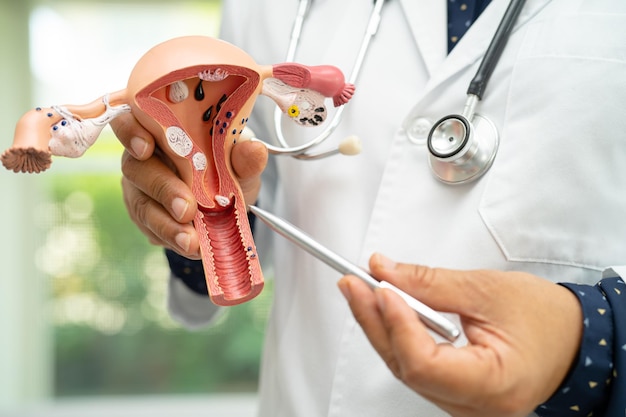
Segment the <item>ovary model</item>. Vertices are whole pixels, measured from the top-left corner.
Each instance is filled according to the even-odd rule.
[[[40,173],[51,165],[51,156],[80,157],[95,141],[106,124],[121,114],[131,112],[139,122],[155,136],[158,145],[173,161],[181,177],[191,188],[199,204],[193,223],[200,237],[201,255],[211,301],[218,305],[234,305],[250,300],[260,293],[264,282],[246,212],[246,205],[231,165],[230,154],[246,125],[256,99],[260,93],[272,98],[286,115],[300,125],[318,125],[326,119],[325,97],[332,98],[335,106],[345,104],[352,96],[354,86],[345,82],[342,72],[333,66],[308,66],[292,63],[264,66],[256,64],[248,54],[228,43],[210,37],[193,36],[173,39],[153,47],[138,62],[131,73],[126,89],[108,94],[86,105],[68,105],[32,109],[17,122],[13,145],[2,154],[1,161],[6,168],[15,172]]]

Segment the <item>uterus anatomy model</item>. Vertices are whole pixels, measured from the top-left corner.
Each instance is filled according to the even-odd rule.
[[[218,305],[235,305],[250,300],[261,292],[264,281],[246,212],[247,208],[230,162],[231,151],[245,128],[257,97],[261,94],[270,97],[289,118],[304,126],[321,124],[326,117],[325,98],[332,98],[335,106],[345,104],[354,93],[354,86],[346,82],[340,70],[332,66],[307,66],[295,63],[259,65],[245,52],[226,42],[209,37],[193,36],[172,39],[150,49],[137,63],[131,73],[126,88],[103,96],[88,104],[39,107],[31,110],[21,117],[16,126],[13,145],[1,155],[2,165],[15,172],[40,173],[51,166],[51,155],[78,158],[95,142],[105,125],[120,115],[129,112],[155,136],[158,146],[173,162],[180,176],[192,190],[199,204],[193,224],[200,237],[201,257],[211,300]]]

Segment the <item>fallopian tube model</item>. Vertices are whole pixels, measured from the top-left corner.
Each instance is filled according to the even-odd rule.
[[[297,123],[304,125],[317,125],[326,119],[325,97],[332,97],[335,107],[344,104],[352,97],[354,86],[346,83],[340,70],[331,66],[306,66],[294,63],[260,66],[245,52],[224,41],[202,36],[193,36],[173,39],[155,46],[140,59],[131,73],[126,89],[108,94],[88,104],[58,106],[32,109],[18,120],[12,147],[2,154],[1,161],[6,168],[15,172],[39,173],[51,165],[51,156],[79,157],[94,143],[104,126],[120,114],[130,112],[155,136],[158,145],[173,161],[181,177],[191,188],[198,202],[199,209],[195,216],[194,225],[200,237],[201,255],[210,297],[216,305],[234,305],[250,300],[260,293],[264,282],[246,212],[246,204],[230,163],[231,151],[246,125],[256,99],[261,94],[271,97],[285,113]]]

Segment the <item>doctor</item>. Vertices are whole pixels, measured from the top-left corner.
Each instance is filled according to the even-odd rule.
[[[232,157],[248,199],[294,223],[343,256],[367,266],[370,254],[379,251],[400,262],[465,270],[490,269],[485,275],[495,288],[506,288],[509,303],[518,302],[524,288],[551,288],[536,299],[539,304],[558,296],[569,313],[545,323],[566,328],[568,351],[542,391],[513,411],[499,408],[455,415],[523,415],[550,397],[565,377],[575,358],[584,327],[574,293],[556,291],[550,281],[594,285],[608,266],[626,264],[626,192],[626,176],[620,174],[626,164],[625,120],[626,4],[620,0],[527,0],[476,112],[492,120],[500,135],[500,146],[492,167],[476,181],[461,185],[444,184],[431,173],[424,132],[440,117],[463,110],[468,86],[509,2],[493,0],[462,37],[447,33],[447,9],[472,10],[481,6],[468,1],[389,0],[384,8],[381,24],[358,81],[356,94],[332,140],[355,134],[363,140],[363,152],[357,157],[336,157],[306,162],[284,157],[270,157],[261,189],[258,175],[267,158],[260,144],[248,142],[235,147]],[[337,273],[278,237],[265,255],[275,269],[275,299],[266,338],[260,388],[260,415],[273,417],[340,416],[447,416],[434,402],[433,395],[416,396],[414,384],[396,378],[378,354],[388,345],[385,334],[372,334],[387,316],[402,317],[397,310],[386,308],[387,293],[355,303],[354,296],[364,289],[345,280],[341,285],[367,334],[361,329],[336,286]],[[167,247],[173,273],[169,301],[172,314],[191,327],[209,323],[216,310],[202,295],[202,278],[193,273],[193,260],[198,254],[198,239],[189,223],[196,207],[192,194],[153,153],[154,141],[131,119],[116,124],[116,132],[128,149],[123,161],[125,199],[131,216],[152,242]],[[332,63],[349,73],[372,5],[371,0],[317,1],[312,6],[296,60],[305,64]],[[280,62],[284,56],[297,2],[282,0],[225,0],[222,37],[245,49],[260,62]],[[249,123],[259,137],[273,139],[272,106],[260,100]],[[430,300],[432,296],[407,287],[420,281],[388,268],[376,267],[373,271]],[[263,229],[257,231],[258,249],[268,248]],[[450,401],[462,399],[462,391],[450,391]],[[541,309],[523,298],[525,308]],[[373,321],[362,319],[369,313],[377,314]],[[286,129],[292,139],[299,131]]]

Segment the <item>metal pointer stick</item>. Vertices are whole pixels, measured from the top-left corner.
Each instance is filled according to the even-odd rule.
[[[385,281],[378,281],[362,269],[319,243],[302,231],[283,219],[251,204],[248,209],[273,230],[342,274],[354,275],[361,279],[372,288],[388,288],[397,294],[415,311],[426,326],[449,341],[454,341],[459,337],[460,331],[455,324],[442,315],[393,285]]]

